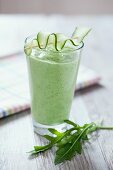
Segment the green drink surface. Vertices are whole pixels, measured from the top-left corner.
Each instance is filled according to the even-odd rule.
[[[74,58],[73,60],[66,56],[66,59],[61,57],[61,54],[53,53],[50,54],[45,52],[44,57],[41,57],[42,54],[37,54],[37,56],[27,56],[28,67],[29,73],[30,86],[31,96],[31,106],[32,116],[35,122],[40,123],[46,125],[56,125],[64,122],[63,121],[63,120],[68,119],[71,107],[73,97],[74,93],[76,80],[77,76],[79,61],[78,57],[75,56],[75,60]]]

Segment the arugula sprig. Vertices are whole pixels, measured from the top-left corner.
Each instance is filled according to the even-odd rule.
[[[66,160],[71,160],[73,156],[74,156],[77,154],[81,154],[82,150],[82,146],[84,142],[89,140],[88,135],[93,132],[100,129],[105,130],[113,130],[113,127],[107,127],[99,126],[95,123],[94,122],[87,124],[82,125],[84,126],[79,126],[79,125],[69,120],[64,120],[64,122],[71,126],[70,127],[70,128],[64,131],[65,132],[60,132],[55,129],[51,128],[48,129],[48,130],[52,135],[53,136],[48,135],[44,135],[42,136],[50,142],[46,145],[42,146],[34,146],[34,150],[33,150],[28,153],[34,154],[38,154],[39,152],[43,152],[53,147],[54,146],[56,146],[57,150],[56,151],[55,158],[55,162],[54,160],[55,165],[65,161]]]
[[[74,130],[76,129],[72,128],[69,128],[71,129],[64,131],[66,132],[60,132],[55,129],[51,128],[49,128],[48,131],[51,132],[52,135],[56,135],[55,136],[45,135],[42,136],[47,139],[48,141],[49,139],[49,144],[42,146],[34,146],[34,150],[30,151],[29,153],[33,154],[37,154],[37,153],[45,151],[51,148],[56,144],[60,142],[61,140],[67,136]]]

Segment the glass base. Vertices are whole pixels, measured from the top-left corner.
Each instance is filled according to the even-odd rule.
[[[61,132],[66,130],[67,128],[67,124],[65,123],[63,123],[59,125],[53,125],[51,126],[45,125],[38,123],[37,122],[33,120],[33,124],[34,130],[36,133],[40,135],[51,134],[48,130],[48,128],[53,128]]]

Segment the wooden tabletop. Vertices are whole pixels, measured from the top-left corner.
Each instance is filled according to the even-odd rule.
[[[38,32],[40,30],[46,30],[62,32],[67,33],[71,33],[75,25],[87,25],[93,28],[92,32],[86,41],[81,63],[82,63],[97,71],[97,73],[101,75],[102,79],[101,85],[97,85],[91,88],[86,89],[76,93],[73,101],[71,113],[73,115],[73,119],[81,124],[102,119],[104,120],[104,125],[109,125],[113,126],[113,16],[75,16],[71,17],[55,16],[36,16],[32,15],[26,16],[23,15],[19,16],[7,16],[1,15],[0,18],[1,27],[0,36],[1,37],[0,45],[2,41],[2,47],[8,47],[9,45],[22,51],[24,39],[27,36],[32,33]],[[54,160],[54,151],[50,150],[42,154],[39,154],[38,157],[32,159],[26,152],[32,149],[34,145],[38,145],[43,144],[43,140],[38,137],[33,131],[31,115],[29,109],[28,111],[22,112],[0,120],[0,170],[113,170],[113,131],[100,131],[97,138],[90,141],[92,142],[85,145],[82,154],[75,157],[70,162],[68,161],[60,165],[55,166],[53,162]],[[0,52],[2,55],[2,49],[1,47]]]

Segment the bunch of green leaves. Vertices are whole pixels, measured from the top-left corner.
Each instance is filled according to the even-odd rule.
[[[65,132],[60,132],[55,129],[51,128],[48,129],[49,131],[52,135],[43,135],[43,137],[47,139],[50,142],[46,145],[42,146],[34,146],[34,150],[30,151],[31,154],[36,154],[40,152],[43,152],[53,147],[54,146],[56,146],[55,162],[54,160],[55,165],[65,161],[66,160],[71,160],[73,156],[74,156],[77,154],[81,154],[82,150],[82,146],[84,142],[89,140],[88,135],[93,132],[97,130],[98,129],[113,129],[113,127],[107,127],[97,126],[94,122],[87,124],[82,125],[84,126],[79,126],[79,125],[69,120],[65,120],[64,122],[70,125],[70,128],[64,131]]]

